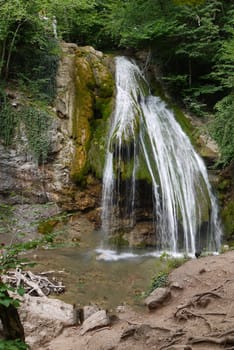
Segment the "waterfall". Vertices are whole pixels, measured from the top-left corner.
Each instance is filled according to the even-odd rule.
[[[220,245],[221,230],[219,221],[217,204],[209,182],[206,168],[201,158],[195,151],[189,139],[175,119],[173,114],[159,97],[150,95],[149,87],[139,67],[132,61],[124,57],[116,57],[116,104],[112,117],[108,136],[105,167],[103,176],[102,213],[102,229],[106,234],[121,227],[134,227],[137,220],[137,201],[141,201],[139,197],[140,175],[144,166],[146,180],[151,187],[152,199],[152,216],[156,239],[156,249],[169,251],[175,253],[181,251],[194,254],[196,250],[204,249],[213,251],[218,249]]]

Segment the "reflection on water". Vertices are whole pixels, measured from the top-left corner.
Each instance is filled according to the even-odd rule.
[[[112,308],[125,303],[134,306],[138,306],[143,304],[142,294],[147,290],[150,285],[151,279],[159,271],[162,266],[160,260],[154,257],[144,255],[144,251],[121,252],[96,250],[101,238],[99,232],[94,232],[86,235],[81,243],[80,247],[46,250],[38,250],[33,253],[36,258],[37,264],[35,269],[38,271],[44,271],[55,270],[64,272],[56,274],[64,283],[66,287],[66,292],[58,297],[66,302],[73,303],[83,306],[91,303],[95,303],[103,307]],[[108,252],[112,258],[103,260],[100,255]]]

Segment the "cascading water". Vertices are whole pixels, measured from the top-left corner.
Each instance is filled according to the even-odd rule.
[[[121,227],[133,227],[137,221],[136,200],[137,195],[142,164],[147,170],[147,181],[152,185],[152,217],[156,239],[156,249],[169,251],[175,253],[182,251],[193,255],[197,249],[215,250],[219,249],[221,232],[218,216],[218,210],[215,198],[212,193],[206,169],[202,160],[193,149],[189,139],[176,121],[172,113],[159,98],[151,95],[145,78],[136,64],[124,57],[116,57],[116,106],[112,118],[108,139],[106,158],[103,180],[102,215],[102,228],[106,234]]]

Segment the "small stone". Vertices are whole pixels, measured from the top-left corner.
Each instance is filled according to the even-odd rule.
[[[119,305],[121,306],[117,306],[116,311],[116,312],[121,313],[127,312],[126,311],[126,307],[123,305]]]
[[[200,271],[199,269],[199,274],[202,274],[208,271],[204,268],[203,267]]]
[[[177,282],[176,281],[172,281],[170,285],[170,288],[181,289],[183,289],[183,286]]]

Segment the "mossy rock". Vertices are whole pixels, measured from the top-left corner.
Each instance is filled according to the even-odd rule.
[[[124,234],[125,233],[121,232],[117,234],[115,234],[111,237],[109,239],[109,244],[112,246],[117,247],[115,248],[128,247],[129,245],[129,241],[124,238]]]
[[[112,112],[113,108],[113,99],[108,97],[109,98],[105,98],[97,96],[95,98],[94,113],[95,111],[95,118],[102,118],[105,120],[107,120],[110,116]]]
[[[57,219],[47,219],[49,220],[41,221],[39,224],[37,229],[40,234],[48,234],[52,233],[54,229],[59,222],[59,220]]]
[[[222,222],[223,220],[224,232],[225,237],[228,241],[230,239],[234,240],[234,203],[232,200],[230,203],[229,201],[221,212]]]
[[[105,122],[111,114],[113,106],[112,98],[114,89],[114,79],[106,66],[102,64],[102,54],[96,52],[93,48],[87,47],[78,51],[76,57],[76,82],[75,80],[76,90],[75,105],[72,126],[72,134],[75,144],[75,152],[71,169],[71,179],[77,184],[85,185],[85,178],[90,170],[99,178],[101,178],[103,170],[105,158],[104,153],[104,146],[107,132]],[[100,119],[102,122],[96,122],[95,119]]]
[[[106,142],[107,128],[108,124],[105,120],[101,119],[97,119],[99,120],[95,120],[92,124],[93,132],[92,142],[91,142],[88,154],[88,161],[90,170],[94,173],[97,178],[101,179],[103,174],[104,164],[105,166],[106,146]]]
[[[84,185],[85,183],[85,177],[88,171],[87,166],[88,168],[87,161],[87,152],[85,147],[82,147],[82,145],[77,145],[75,151],[74,158],[73,156],[73,161],[71,169],[71,178],[76,185],[80,184]]]

